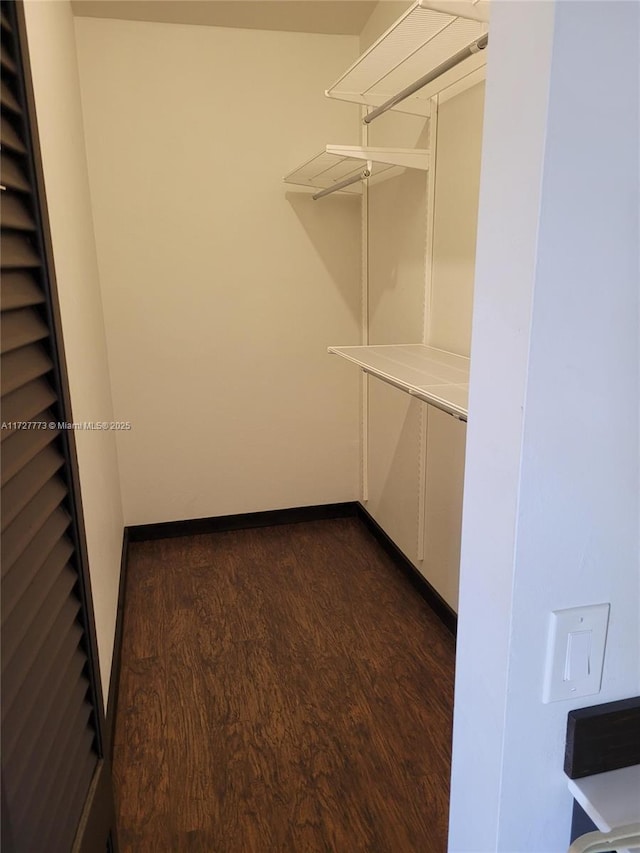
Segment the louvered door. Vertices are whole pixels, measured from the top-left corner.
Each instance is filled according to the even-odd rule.
[[[28,71],[21,9],[12,3],[2,3],[1,160],[1,363],[2,603],[2,753],[3,851],[65,853],[71,849],[103,851],[116,843],[110,835],[113,814],[111,786],[101,733],[103,712],[72,434],[57,425],[71,420],[60,336],[35,131]]]

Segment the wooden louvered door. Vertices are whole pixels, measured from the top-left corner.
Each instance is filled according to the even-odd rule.
[[[58,425],[71,420],[58,315],[24,30],[23,10],[19,4],[2,2],[1,159],[1,373],[2,591],[1,612],[2,654],[2,850],[20,853],[115,850],[112,788],[102,731],[104,720],[73,434]]]

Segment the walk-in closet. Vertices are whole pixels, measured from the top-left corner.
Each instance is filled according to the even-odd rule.
[[[620,0],[131,0],[2,0],[2,542],[3,844],[8,850],[213,851],[231,853],[388,851],[414,853],[565,850],[579,831],[572,809],[581,796],[563,764],[568,711],[638,696],[638,501],[638,5]]]

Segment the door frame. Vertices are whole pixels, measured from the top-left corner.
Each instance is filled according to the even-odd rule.
[[[84,631],[95,736],[95,749],[98,759],[79,822],[73,847],[74,853],[91,853],[106,848],[114,853],[118,850],[110,757],[111,753],[110,733],[106,724],[85,528],[74,429],[63,429],[61,433],[61,445],[71,483],[68,499],[71,523],[68,533],[74,545],[78,577],[78,594],[81,604],[80,620]],[[51,333],[51,344],[54,367],[52,380],[57,392],[65,422],[74,422],[69,386],[49,218],[28,43],[24,6],[24,0],[16,0],[8,4],[7,12],[15,26],[17,61],[21,70],[23,88],[21,94],[25,111],[25,128],[30,155],[35,201],[38,240],[44,262],[43,271],[45,298],[44,308]]]

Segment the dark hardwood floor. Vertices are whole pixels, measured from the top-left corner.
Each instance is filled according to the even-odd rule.
[[[211,851],[217,853],[374,853],[439,853],[446,850],[455,642],[405,576],[398,570],[359,519],[347,518],[131,544],[114,761],[121,851]]]

